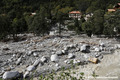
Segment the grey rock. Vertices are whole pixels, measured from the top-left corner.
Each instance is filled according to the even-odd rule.
[[[38,64],[39,66],[40,60],[39,59],[37,60],[33,63],[33,67],[34,65],[36,67]]]
[[[98,59],[103,59],[103,55],[102,55],[98,57],[100,58]]]
[[[79,45],[77,44],[73,44],[73,47],[77,47]]]
[[[120,49],[120,44],[115,44],[114,47],[114,49]]]
[[[76,48],[76,51],[80,51],[80,48]]]
[[[13,57],[17,56],[15,55],[17,54],[13,54]]]
[[[30,72],[28,71],[26,71],[23,76],[24,78],[28,77]]]
[[[12,61],[11,57],[9,60],[8,58],[8,62],[12,62]]]
[[[68,54],[68,59],[71,59],[75,57],[76,56],[71,53]]]
[[[41,59],[41,62],[46,62],[47,60],[47,58],[43,56]]]
[[[55,53],[58,55],[62,55],[62,51],[60,50],[59,50]]]
[[[74,59],[73,62],[75,64],[80,63],[80,60]]]
[[[53,54],[55,54],[55,52],[50,52]]]
[[[70,60],[66,60],[64,61],[66,64],[70,64]]]
[[[64,50],[61,51],[63,52],[61,53],[66,54],[66,51]]]
[[[85,44],[81,46],[80,51],[83,52],[87,52],[88,54],[90,47],[88,44]]]
[[[84,57],[87,61],[89,57],[89,55],[85,54],[84,54]]]
[[[95,50],[96,52],[100,52],[101,51],[99,47],[98,49],[96,46]]]
[[[27,67],[27,71],[31,71],[35,70],[35,67],[32,65]]]
[[[55,54],[51,55],[51,58],[50,58],[52,62],[58,62],[59,58],[57,54]]]
[[[26,54],[22,56],[24,57],[22,58],[26,58],[27,54]]]
[[[102,55],[100,53],[96,53],[95,56],[97,58]]]
[[[102,42],[101,41],[99,45],[103,47],[105,47],[105,44]]]
[[[81,52],[86,51],[86,45],[82,45],[84,46],[81,46],[80,50]]]
[[[21,63],[22,59],[22,57],[18,58],[18,60],[16,61],[16,65],[19,65]]]
[[[105,49],[101,46],[99,47],[100,51],[103,51]]]
[[[9,71],[11,72],[6,72],[4,73],[2,78],[6,80],[9,79],[11,79],[20,77],[20,73],[17,71]]]
[[[40,67],[43,66],[43,63],[40,62],[38,66]]]
[[[32,53],[32,51],[29,51],[27,54],[29,57]]]
[[[38,55],[35,51],[33,54],[34,57],[37,57]]]
[[[68,49],[68,47],[65,47],[64,50],[67,51]]]
[[[0,73],[1,78],[3,77],[1,76],[5,73],[1,72]]]
[[[60,64],[56,63],[55,66],[58,67],[59,65]]]
[[[72,48],[74,47],[74,44],[71,44],[67,47]]]

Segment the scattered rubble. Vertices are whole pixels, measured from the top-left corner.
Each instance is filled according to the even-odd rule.
[[[28,40],[17,42],[12,42],[14,43],[8,42],[7,44],[1,42],[0,45],[1,46],[0,51],[0,75],[1,77],[3,73],[3,79],[5,79],[17,77],[16,75],[18,75],[20,70],[21,72],[22,70],[24,74],[23,77],[25,78],[30,75],[30,72],[37,70],[38,74],[40,72],[48,71],[46,70],[52,71],[53,69],[57,71],[59,69],[63,66],[65,67],[67,66],[71,66],[71,61],[74,64],[91,61],[91,62],[96,63],[97,63],[97,61],[103,59],[105,54],[112,54],[115,49],[119,49],[120,47],[120,45],[116,40],[112,39],[100,38],[102,39],[96,38],[90,38],[71,36],[67,37],[63,37],[53,36],[55,34],[52,32],[49,34],[52,36],[38,37],[33,37],[26,39]],[[17,70],[17,72],[11,72],[13,70]],[[22,66],[27,66],[24,68],[22,68]],[[92,59],[89,58],[92,57]],[[6,72],[7,71],[8,71],[10,72]],[[19,67],[19,70],[18,69]]]

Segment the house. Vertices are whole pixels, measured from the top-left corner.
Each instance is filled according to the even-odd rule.
[[[120,3],[117,4],[120,6]]]
[[[72,11],[70,12],[69,13],[69,18],[74,18],[72,19],[78,18],[76,19],[80,20],[81,16],[82,15],[80,11]]]
[[[108,12],[115,12],[117,10],[115,9],[108,9]]]
[[[118,9],[120,9],[120,3],[117,3],[113,8],[117,10]]]
[[[113,9],[108,9],[108,12],[114,12],[120,9],[120,3],[117,3],[114,7],[113,5]]]

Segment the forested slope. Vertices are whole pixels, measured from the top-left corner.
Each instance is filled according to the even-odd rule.
[[[91,21],[86,23],[86,22],[84,22],[84,20],[82,20],[82,22],[80,21],[80,22],[78,22],[79,23],[79,26],[78,27],[84,27],[82,29],[84,32],[90,32],[91,33],[91,30],[93,30],[93,29],[96,30],[98,28],[99,29],[98,27],[101,27],[102,26],[102,28],[104,28],[104,22],[107,20],[104,20],[104,19],[107,19],[104,16],[106,14],[108,8],[113,8],[114,5],[119,2],[119,0],[0,0],[0,14],[1,16],[0,16],[0,27],[1,29],[0,29],[0,39],[5,39],[7,37],[7,35],[12,35],[14,39],[17,36],[18,33],[23,33],[23,32],[32,32],[36,34],[39,34],[39,35],[41,34],[44,35],[45,33],[48,33],[51,27],[51,25],[55,24],[56,22],[59,22],[59,23],[63,24],[63,22],[64,20],[68,19],[68,12],[73,10],[77,10],[82,12],[82,14],[87,14],[87,13],[94,13],[95,11],[96,15],[92,18],[92,23],[95,23],[95,24],[92,24],[90,23]],[[85,28],[84,28],[85,26],[89,26],[92,25],[93,26],[93,25],[96,26],[93,28],[90,27],[90,29],[84,30]],[[102,29],[102,32],[100,32],[98,33],[99,30],[94,33],[92,32],[93,34],[102,34],[104,32],[103,29]],[[36,12],[38,14],[34,16],[31,16],[31,14],[32,12]],[[108,24],[108,25],[105,25],[107,28],[109,24],[108,24],[108,22],[106,23],[105,24]],[[97,22],[96,20],[102,21],[99,23],[99,22]],[[106,34],[109,34],[109,32],[105,32]],[[102,18],[99,20],[100,15]],[[111,34],[112,34],[112,31],[110,31]],[[47,21],[50,20],[50,22]],[[97,14],[98,12],[99,14]],[[97,27],[96,29],[95,27]],[[100,30],[101,31],[101,29]]]

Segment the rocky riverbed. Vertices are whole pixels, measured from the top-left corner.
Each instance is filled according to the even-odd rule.
[[[116,39],[101,38],[94,37],[90,38],[85,36],[64,35],[65,36],[60,37],[56,35],[52,35],[41,37],[35,37],[31,34],[27,35],[27,36],[26,40],[21,41],[17,42],[5,42],[7,43],[0,42],[0,77],[4,78],[2,79],[7,79],[11,78],[16,77],[16,74],[19,78],[23,73],[23,76],[25,79],[28,75],[28,77],[32,75],[34,76],[38,76],[41,74],[42,74],[53,71],[53,70],[56,71],[60,70],[62,67],[66,67],[66,68],[71,66],[71,62],[73,64],[81,64],[81,65],[85,64],[89,64],[89,59],[90,57],[97,58],[99,62],[103,59],[106,54],[110,54],[114,52],[116,49],[120,48],[120,46],[119,42],[116,41]]]

